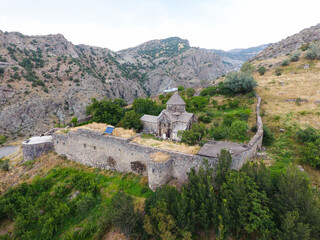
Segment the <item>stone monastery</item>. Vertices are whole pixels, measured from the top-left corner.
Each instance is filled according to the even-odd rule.
[[[161,112],[158,116],[154,116],[145,114],[141,119],[144,125],[143,131],[145,132],[154,134],[159,137],[163,139],[168,139],[178,141],[182,140],[178,135],[178,131],[191,129],[193,122],[194,124],[197,120],[194,114],[186,112],[185,108],[186,104],[177,91],[176,91],[168,101],[166,109]]]
[[[24,161],[31,160],[37,158],[41,155],[53,150],[59,155],[80,163],[94,167],[121,172],[132,172],[137,174],[141,174],[148,177],[149,187],[153,190],[173,180],[179,182],[185,182],[188,178],[188,173],[192,167],[198,170],[205,159],[212,168],[216,166],[221,149],[226,149],[231,153],[232,157],[231,167],[234,169],[240,169],[242,165],[256,156],[257,151],[261,149],[263,134],[263,126],[261,118],[259,114],[261,98],[257,96],[258,102],[256,107],[257,127],[257,131],[248,144],[241,144],[232,142],[216,141],[210,141],[203,146],[197,153],[189,154],[184,152],[161,148],[143,144],[136,139],[143,140],[140,133],[133,133],[133,136],[122,136],[114,134],[106,134],[104,130],[90,129],[89,125],[85,128],[62,129],[53,133],[49,136],[34,137],[23,142],[22,146]],[[194,115],[185,111],[185,103],[177,92],[170,99],[167,104],[167,109],[162,111],[159,116],[144,115],[141,120],[145,123],[144,131],[153,133],[162,138],[174,140],[180,140],[177,134],[179,130],[188,130],[196,120]],[[160,155],[163,158],[156,158]]]

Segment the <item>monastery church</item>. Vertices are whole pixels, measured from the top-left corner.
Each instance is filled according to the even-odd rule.
[[[186,112],[185,108],[186,104],[177,91],[175,92],[166,104],[167,106],[165,110],[164,110],[157,116],[148,115],[146,114],[141,117],[141,121],[143,122],[143,131],[147,133],[152,133],[159,137],[164,139],[168,139],[178,141],[182,140],[178,135],[178,131],[182,130],[182,131],[191,129],[193,123],[198,122],[194,114]]]

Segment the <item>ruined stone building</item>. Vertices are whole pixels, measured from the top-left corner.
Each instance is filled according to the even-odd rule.
[[[178,135],[178,131],[183,130],[189,130],[192,126],[197,120],[194,114],[186,112],[185,108],[186,104],[177,91],[176,91],[168,101],[166,109],[161,112],[158,116],[154,116],[145,114],[141,119],[144,125],[143,130],[145,132],[155,134],[155,135],[164,139],[167,139],[179,141],[181,140]]]

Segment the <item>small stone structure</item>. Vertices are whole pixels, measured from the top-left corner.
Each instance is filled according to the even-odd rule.
[[[256,107],[257,121],[257,132],[247,145],[229,142],[210,142],[204,145],[196,155],[192,155],[174,151],[141,145],[131,140],[139,135],[128,138],[118,137],[86,129],[79,129],[76,131],[71,131],[66,134],[62,132],[56,132],[51,136],[39,137],[31,138],[23,143],[23,148],[24,160],[30,160],[38,157],[42,154],[54,149],[59,155],[63,155],[70,159],[86,165],[122,172],[132,172],[148,176],[149,187],[153,190],[161,186],[174,179],[180,182],[187,182],[188,173],[192,167],[198,170],[205,158],[211,167],[215,167],[218,161],[218,155],[221,149],[225,149],[229,150],[232,156],[232,169],[239,169],[249,160],[256,156],[257,151],[261,148],[263,136],[263,127],[262,120],[259,114],[260,110],[261,98],[257,95],[258,102]],[[152,156],[158,152],[163,153],[169,156],[165,161],[159,162],[153,160]]]
[[[33,160],[33,159],[37,158],[42,155],[54,150],[54,146],[52,138],[52,136],[36,136],[27,140],[22,143],[23,155],[23,161]]]
[[[194,114],[186,112],[185,108],[186,104],[177,91],[172,96],[167,103],[167,108],[160,113],[159,116],[154,116],[145,114],[141,119],[144,124],[143,132],[145,132],[154,134],[160,138],[174,140],[179,141],[182,139],[178,135],[178,131],[182,131],[191,129],[193,122],[194,124],[197,120]]]

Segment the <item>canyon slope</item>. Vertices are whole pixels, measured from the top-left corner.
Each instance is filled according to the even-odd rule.
[[[82,45],[74,45],[60,34],[41,36],[27,36],[17,32],[0,32],[0,135],[4,135],[12,139],[41,133],[58,123],[68,122],[74,116],[80,118],[85,116],[85,106],[89,104],[94,96],[98,99],[107,98],[124,98],[128,103],[139,97],[154,96],[161,93],[166,89],[182,85],[186,87],[199,87],[209,85],[218,77],[230,71],[239,69],[239,65],[224,61],[222,56],[210,50],[191,47],[188,41],[176,37],[160,40],[153,40],[135,47],[115,52],[105,48]]]

